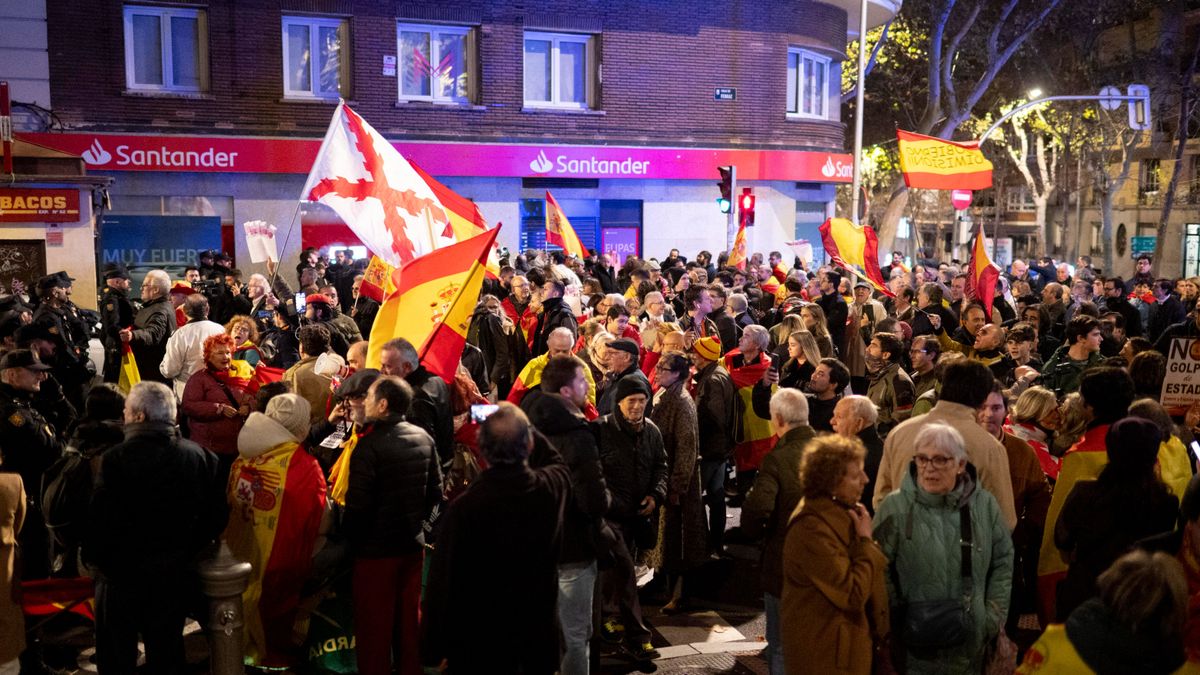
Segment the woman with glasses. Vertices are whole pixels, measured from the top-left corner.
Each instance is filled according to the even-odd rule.
[[[915,455],[900,489],[884,498],[876,512],[874,534],[889,562],[887,581],[892,610],[892,638],[904,648],[895,650],[905,662],[900,672],[917,673],[982,672],[987,648],[997,639],[1008,612],[1013,569],[1013,546],[1003,515],[994,497],[978,485],[974,466],[968,463],[962,435],[951,426],[935,422],[924,427],[915,437]]]

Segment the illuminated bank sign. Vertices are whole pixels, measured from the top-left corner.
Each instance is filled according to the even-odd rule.
[[[684,180],[710,180],[717,166],[737,166],[738,181],[790,181],[824,183],[850,183],[854,168],[849,154],[809,150],[676,148],[666,147],[555,145],[413,142],[393,141],[399,152],[433,176],[512,177],[516,178],[535,177]],[[221,172],[287,174],[308,174],[320,147],[320,139],[214,136],[175,136],[142,134],[26,133],[19,138],[82,157],[91,169],[106,171]]]

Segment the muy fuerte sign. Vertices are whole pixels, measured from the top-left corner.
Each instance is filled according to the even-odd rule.
[[[18,223],[39,222],[73,222],[80,219],[79,190],[67,189],[33,188],[0,188],[0,222]]]

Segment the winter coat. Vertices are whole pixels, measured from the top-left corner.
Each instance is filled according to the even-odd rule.
[[[570,470],[550,443],[536,443],[527,463],[493,465],[484,472],[448,507],[429,571],[422,624],[427,636],[422,655],[428,665],[447,659],[450,673],[554,673],[559,665],[559,632],[557,616],[559,546],[564,514],[571,497]]]
[[[781,563],[783,582],[780,621],[786,671],[789,675],[866,674],[871,672],[874,640],[889,633],[889,605],[885,582],[887,561],[881,548],[870,538],[859,537],[847,509],[827,497],[803,500],[788,525]]]
[[[1013,569],[1013,549],[1008,527],[996,501],[990,493],[976,486],[974,467],[969,464],[953,490],[944,495],[933,495],[921,489],[916,480],[916,466],[912,464],[898,492],[892,493],[877,507],[874,529],[875,537],[890,562],[887,579],[888,593],[894,608],[913,602],[960,599],[969,594],[972,625],[964,645],[919,653],[907,650],[907,673],[964,673],[981,671],[986,647],[1004,625],[1009,606]],[[973,540],[971,589],[963,589],[960,548],[960,508],[965,503],[969,504]]]
[[[449,387],[446,381],[428,371],[421,364],[406,376],[405,381],[413,388],[413,398],[406,420],[427,431],[434,440],[437,454],[444,465],[452,459],[454,443],[454,421]]]
[[[704,562],[707,557],[707,521],[701,495],[698,447],[698,424],[696,407],[682,381],[670,387],[662,389],[656,394],[652,419],[662,435],[668,466],[667,499],[663,507],[658,543],[654,550],[649,552],[650,566],[660,568],[669,573],[682,573]]]
[[[2,472],[0,476],[0,664],[4,664],[17,658],[26,647],[24,619],[21,606],[14,598],[14,585],[21,582],[16,576],[15,562],[19,535],[25,519],[27,497],[19,474]]]
[[[490,380],[497,386],[497,399],[502,400],[507,397],[519,373],[529,359],[527,346],[516,324],[502,319],[483,308],[475,310],[467,336],[467,341],[481,350]]]
[[[913,382],[900,366],[898,361],[887,365],[877,373],[871,375],[867,395],[877,408],[878,412],[877,428],[881,436],[886,436],[889,431],[901,422],[909,418],[916,396]]]
[[[763,590],[778,598],[783,594],[783,554],[789,521],[802,497],[799,469],[804,449],[816,434],[811,427],[804,425],[792,429],[782,436],[764,459],[751,489],[743,503],[741,521],[743,530],[750,536],[766,535],[761,558],[761,578]]]
[[[627,521],[637,518],[642,500],[647,496],[653,497],[656,504],[663,505],[667,492],[668,465],[662,437],[656,425],[647,419],[637,431],[627,423],[617,410],[590,423],[598,438],[598,444],[604,475],[611,497],[611,503],[607,517],[615,521]]]
[[[133,582],[147,577],[190,575],[202,551],[222,532],[227,514],[217,457],[196,443],[179,437],[177,428],[171,423],[144,422],[125,425],[125,440],[103,453],[89,512],[90,521],[84,544],[84,560],[110,580]]]
[[[599,457],[596,439],[582,413],[561,396],[536,389],[524,396],[520,406],[535,427],[544,434],[562,456],[571,472],[572,497],[566,509],[560,563],[590,562],[596,558],[602,530],[605,526],[603,518],[609,508],[610,498]]]
[[[711,460],[728,459],[732,454],[734,442],[736,408],[735,399],[737,395],[729,375],[719,362],[713,362],[696,373],[695,378],[694,393],[698,418],[699,455],[702,459]]]
[[[406,421],[402,414],[393,413],[382,419],[369,420],[354,449],[350,462],[350,475],[342,526],[353,552],[359,558],[390,558],[422,551],[424,543],[423,523],[442,499],[442,475],[432,439],[423,429]]]
[[[310,424],[315,424],[326,418],[326,411],[328,402],[331,395],[330,386],[332,381],[330,376],[317,374],[315,368],[319,355],[311,355],[303,358],[286,370],[282,377],[283,381],[290,385],[292,392],[303,398],[309,403],[310,413]]]
[[[252,413],[238,436],[239,458],[232,464],[226,495],[231,514],[224,536],[235,558],[250,562],[252,567],[248,586],[243,593],[244,621],[246,627],[245,658],[251,665],[285,667],[293,664],[289,654],[303,586],[309,578],[314,547],[326,508],[326,482],[315,458],[300,448],[296,438],[278,422],[261,413]]]
[[[543,302],[543,310],[537,321],[531,353],[536,356],[548,352],[547,341],[550,332],[559,327],[565,327],[570,329],[573,335],[578,335],[578,323],[569,306],[565,304],[562,298],[546,298]]]
[[[155,381],[170,385],[170,378],[162,375],[157,367],[164,359],[167,341],[176,328],[175,313],[166,296],[147,302],[135,316],[130,344],[133,355],[140,366],[139,370],[143,380]]]
[[[237,437],[246,419],[240,413],[232,417],[225,416],[221,411],[225,405],[240,408],[251,401],[251,397],[241,389],[220,382],[208,366],[190,376],[185,386],[180,411],[187,419],[190,439],[205,448],[220,455],[231,455],[237,453]]]
[[[1064,344],[1058,348],[1046,363],[1041,372],[1041,385],[1053,391],[1060,397],[1078,390],[1083,373],[1088,369],[1101,365],[1104,360],[1102,356],[1098,351],[1089,353],[1088,358],[1084,361],[1077,361],[1071,358],[1069,354],[1070,345]]]

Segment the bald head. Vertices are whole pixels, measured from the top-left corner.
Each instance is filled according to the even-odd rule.
[[[369,342],[364,340],[355,343],[350,346],[347,353],[347,362],[355,371],[365,369],[365,363]]]
[[[502,402],[496,411],[485,420],[479,431],[479,445],[490,465],[510,465],[524,463],[533,447],[533,437],[530,423],[524,412],[511,403]]]

